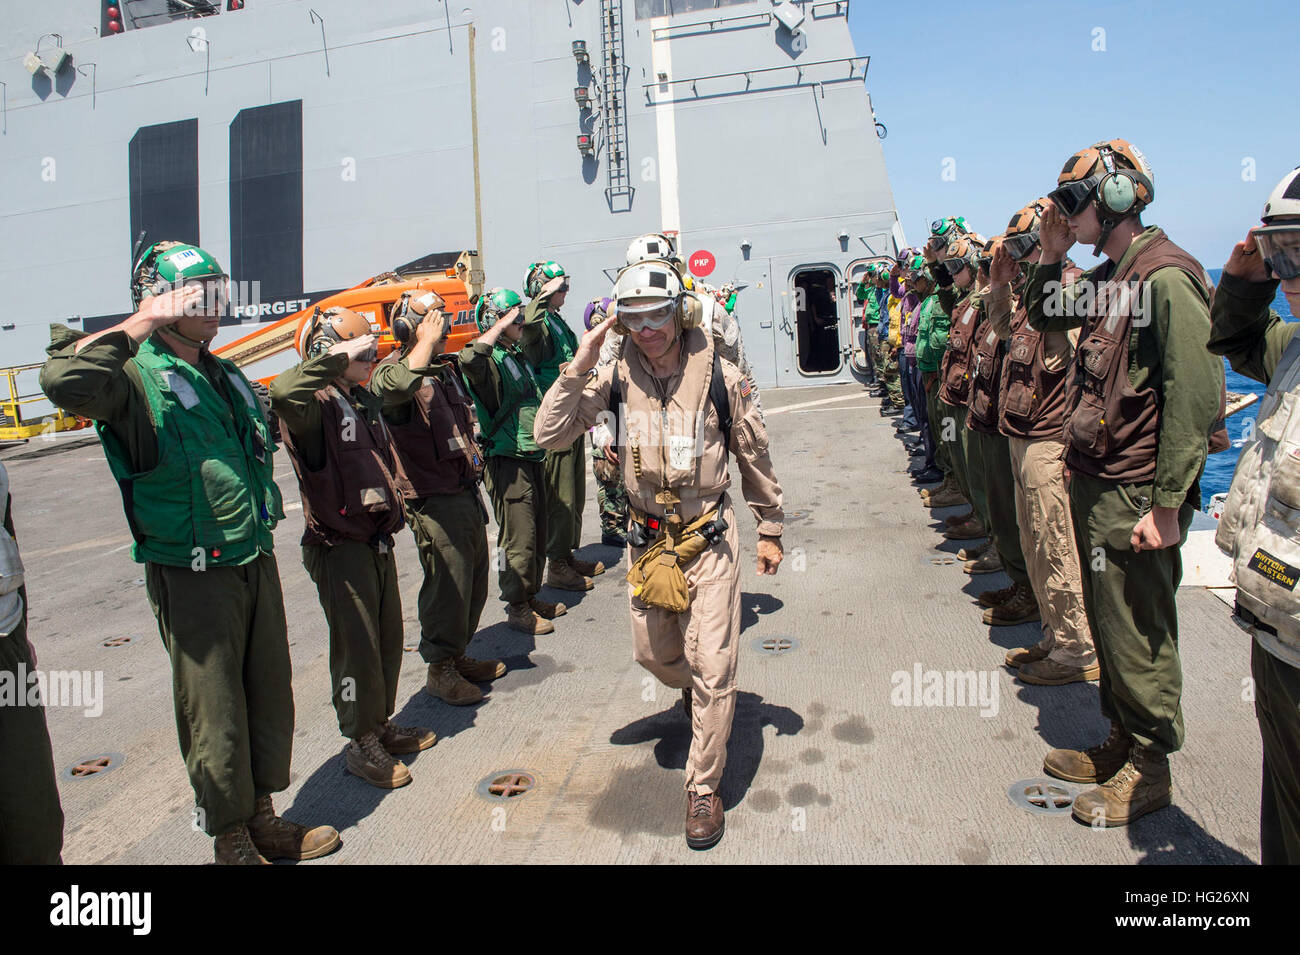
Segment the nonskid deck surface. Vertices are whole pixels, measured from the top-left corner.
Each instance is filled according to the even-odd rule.
[[[1244,863],[1258,861],[1260,742],[1248,692],[1249,642],[1209,592],[1185,587],[1179,594],[1187,746],[1173,758],[1174,805],[1124,829],[1094,830],[1062,815],[1037,815],[1012,805],[1006,791],[1017,780],[1039,777],[1047,747],[1089,745],[1106,735],[1094,683],[1054,688],[1021,685],[1001,663],[1005,649],[1033,641],[1036,627],[983,627],[973,595],[1009,583],[1001,574],[972,579],[943,558],[958,549],[936,531],[943,514],[922,509],[906,473],[907,457],[877,405],[858,385],[765,391],[774,458],[787,501],[786,560],[775,579],[753,575],[753,519],[740,508],[744,603],[738,702],[723,790],[728,832],[709,853],[692,853],[684,844],[683,772],[690,734],[677,692],[660,686],[633,662],[622,573],[612,567],[586,596],[542,591],[572,605],[553,635],[530,638],[507,629],[494,585],[471,655],[503,658],[510,668],[478,707],[451,708],[423,692],[425,666],[414,651],[404,656],[396,722],[431,726],[441,738],[434,748],[407,760],[415,781],[401,790],[380,792],[344,772],[341,739],[330,702],[327,637],[316,593],[300,563],[301,510],[294,508],[275,533],[291,641],[296,716],[292,784],[276,805],[290,819],[334,824],[343,834],[342,850],[313,864],[524,862]],[[60,780],[67,863],[207,863],[212,841],[192,826],[193,799],[176,742],[168,662],[146,600],[142,566],[131,562],[120,500],[96,441],[75,439],[4,450],[31,605],[29,630],[44,670],[102,672],[102,714],[57,704],[47,709],[57,771],[106,752],[126,757],[105,775]],[[412,537],[403,532],[397,551],[408,647],[418,642],[415,600],[420,574]],[[537,785],[525,795],[494,802],[475,792],[481,780],[513,769],[532,773]],[[953,695],[941,705],[902,705],[920,670],[920,686],[951,671]],[[275,472],[288,503],[299,499],[288,457],[280,454]],[[593,484],[589,478],[584,540],[599,540]],[[776,638],[793,642],[789,651],[764,655],[754,645]],[[611,562],[618,552],[588,543],[581,556]],[[954,694],[969,679],[978,690],[973,705]]]

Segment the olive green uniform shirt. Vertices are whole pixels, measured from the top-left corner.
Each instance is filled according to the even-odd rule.
[[[1251,282],[1225,272],[1216,291],[1211,312],[1212,329],[1207,348],[1211,353],[1227,357],[1234,371],[1247,377],[1266,383],[1270,381],[1290,341],[1300,327],[1300,323],[1283,321],[1279,314],[1270,308],[1279,284],[1276,280],[1261,282]]]

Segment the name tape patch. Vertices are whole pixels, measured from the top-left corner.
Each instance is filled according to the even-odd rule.
[[[1291,591],[1295,589],[1297,582],[1300,578],[1300,569],[1290,565],[1259,548],[1253,554],[1248,563],[1249,567],[1266,578]]]

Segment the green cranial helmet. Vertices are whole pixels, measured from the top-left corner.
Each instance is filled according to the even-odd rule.
[[[497,287],[486,292],[481,296],[475,306],[475,321],[480,333],[488,331],[501,317],[512,309],[523,304],[521,296],[513,290]]]
[[[561,266],[553,261],[530,264],[527,270],[524,285],[527,296],[531,299],[536,297],[544,286],[552,279],[565,276],[566,272]]]
[[[175,241],[160,241],[149,246],[133,266],[131,289],[133,306],[138,309],[143,299],[180,287],[187,282],[212,277],[223,279],[228,277],[214,257],[199,247]]]

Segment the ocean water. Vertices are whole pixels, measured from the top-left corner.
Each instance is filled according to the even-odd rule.
[[[1203,507],[1208,508],[1211,496],[1228,490],[1241,449],[1246,442],[1244,434],[1253,432],[1259,402],[1228,419],[1227,426],[1232,445],[1228,450],[1209,456],[1201,483]],[[1226,386],[1228,391],[1242,393],[1253,393],[1263,397],[1265,384],[1244,377],[1233,372],[1225,359]],[[1272,306],[1286,322],[1295,320],[1286,300],[1279,289]],[[1217,284],[1222,269],[1209,270],[1211,277]]]

